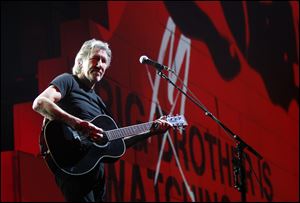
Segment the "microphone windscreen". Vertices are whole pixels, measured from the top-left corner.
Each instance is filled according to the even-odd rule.
[[[139,61],[142,65],[146,59],[147,61],[148,57],[144,55],[140,57]]]

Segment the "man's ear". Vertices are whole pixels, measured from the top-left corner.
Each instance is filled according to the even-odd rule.
[[[77,63],[79,67],[82,67],[83,62],[81,58],[77,60]]]

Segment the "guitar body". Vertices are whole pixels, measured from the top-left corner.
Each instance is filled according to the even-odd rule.
[[[125,153],[126,147],[123,139],[118,139],[110,141],[105,141],[101,143],[96,143],[92,141],[85,136],[72,129],[71,127],[64,123],[56,120],[48,122],[45,127],[43,136],[42,138],[46,144],[48,150],[53,161],[56,165],[60,169],[64,172],[71,175],[82,175],[87,173],[93,169],[99,162],[113,162],[117,160]],[[105,131],[116,129],[117,125],[111,117],[105,115],[101,115],[96,117],[90,122],[97,126]]]

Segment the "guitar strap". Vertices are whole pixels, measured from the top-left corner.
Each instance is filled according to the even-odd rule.
[[[111,113],[107,108],[100,96],[98,96],[98,100],[100,108],[104,111],[105,114],[111,117],[113,117]]]

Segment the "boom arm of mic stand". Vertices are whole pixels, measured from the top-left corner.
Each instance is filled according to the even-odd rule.
[[[240,143],[246,148],[250,151],[256,156],[260,159],[262,159],[262,156],[255,150],[250,146],[245,143],[239,136],[234,133],[226,126],[220,121],[210,112],[203,106],[200,104],[193,98],[189,95],[187,94],[173,82],[164,74],[160,71],[158,71],[158,75],[165,79],[170,83],[178,90],[194,103],[194,104],[202,109],[205,113],[205,115],[210,117],[222,127],[225,131],[229,133],[236,142]]]
[[[173,82],[164,74],[160,71],[158,71],[158,75],[165,79],[170,83],[178,90],[197,106],[202,109],[205,113],[205,115],[210,117],[211,118],[219,125],[220,125],[227,135],[230,135],[232,139],[234,139],[236,143],[237,152],[238,156],[237,157],[234,161],[234,171],[236,188],[241,192],[241,198],[244,203],[246,201],[245,180],[245,167],[243,164],[243,149],[246,148],[255,155],[258,159],[262,159],[263,157],[255,150],[250,146],[243,141],[239,136],[234,133],[226,126],[220,121],[210,112],[202,105],[197,101],[189,95],[187,94]]]

